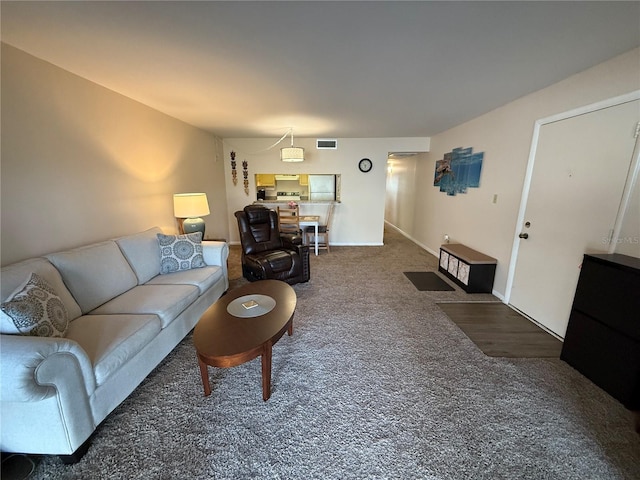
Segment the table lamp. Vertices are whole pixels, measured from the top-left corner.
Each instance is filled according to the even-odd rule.
[[[174,203],[174,216],[181,220],[181,229],[184,234],[198,232],[202,232],[202,238],[204,241],[205,223],[201,217],[210,214],[206,193],[182,193],[173,195]]]

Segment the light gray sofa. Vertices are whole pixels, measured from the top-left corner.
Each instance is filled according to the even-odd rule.
[[[34,272],[51,286],[64,305],[70,322],[64,337],[45,337],[22,335],[12,332],[5,314],[0,339],[0,451],[60,455],[67,461],[76,461],[88,448],[90,437],[99,424],[124,400],[186,335],[195,325],[204,311],[226,291],[229,285],[227,267],[228,247],[225,242],[202,242],[202,257],[206,266],[161,275],[161,255],[157,235],[162,230],[154,228],[144,232],[24,261],[2,268],[0,288],[2,303]]]

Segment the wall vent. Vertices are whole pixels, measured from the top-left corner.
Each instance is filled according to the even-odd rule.
[[[319,149],[337,149],[337,140],[335,139],[317,139],[316,144],[316,148]]]

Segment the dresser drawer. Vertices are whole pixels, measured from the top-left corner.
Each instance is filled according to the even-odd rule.
[[[601,258],[585,255],[574,299],[573,308],[634,339],[640,341],[640,275],[637,270],[618,268],[616,264],[604,261]]]
[[[561,354],[562,359],[630,409],[635,410],[640,409],[640,342],[630,338],[620,333],[582,313],[574,310],[571,314]]]

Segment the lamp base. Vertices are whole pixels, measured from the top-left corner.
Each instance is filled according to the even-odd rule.
[[[202,240],[204,240],[205,228],[205,221],[201,218],[188,218],[183,220],[182,226],[183,232],[186,234],[200,232],[202,233]]]

